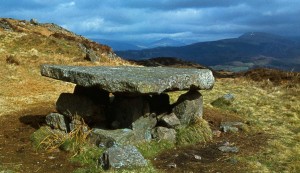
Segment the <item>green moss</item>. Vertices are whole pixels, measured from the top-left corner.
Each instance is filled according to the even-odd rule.
[[[190,145],[195,144],[201,142],[207,142],[212,140],[212,131],[208,123],[208,122],[203,119],[198,119],[194,122],[195,123],[188,126],[180,128],[177,131],[177,144],[180,145]]]
[[[175,144],[169,141],[165,140],[155,141],[154,140],[150,142],[139,143],[137,146],[137,147],[143,156],[148,159],[153,158],[163,151],[167,150],[175,147]]]
[[[44,147],[42,144],[42,143],[45,139],[46,138],[52,135],[51,130],[50,128],[46,126],[43,126],[41,127],[30,136],[30,140],[31,140],[33,145],[36,149],[40,149]]]

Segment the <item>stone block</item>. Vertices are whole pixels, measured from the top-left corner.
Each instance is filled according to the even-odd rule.
[[[201,94],[197,91],[190,91],[180,96],[177,101],[173,106],[173,111],[175,114],[179,119],[182,125],[187,125],[194,121],[195,119],[200,118],[202,117],[203,113],[203,99]]]

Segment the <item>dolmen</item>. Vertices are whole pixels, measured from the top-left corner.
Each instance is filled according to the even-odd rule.
[[[211,71],[207,69],[193,69],[158,67],[109,67],[99,66],[95,67],[75,66],[49,65],[41,65],[41,74],[44,76],[76,84],[75,88],[73,93],[62,93],[59,97],[56,103],[57,113],[52,113],[46,116],[46,123],[53,128],[68,132],[72,131],[77,126],[82,125],[82,119],[91,131],[91,139],[96,145],[110,147],[116,143],[129,144],[139,141],[149,141],[153,139],[175,141],[176,137],[176,128],[182,126],[186,126],[193,122],[196,118],[201,118],[203,113],[203,100],[199,90],[207,90],[212,88],[214,84],[214,78]],[[187,91],[178,97],[178,101],[170,105],[170,99],[168,93],[175,91]]]

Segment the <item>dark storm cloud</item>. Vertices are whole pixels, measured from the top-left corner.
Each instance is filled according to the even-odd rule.
[[[271,32],[277,34],[291,34],[300,35],[300,26],[298,16],[300,16],[300,0],[250,0],[246,1],[238,0],[100,0],[87,0],[83,1],[77,0],[70,0],[66,1],[56,0],[49,1],[41,0],[0,0],[1,17],[11,17],[21,19],[37,18],[40,22],[53,22],[63,26],[79,34],[90,37],[94,37],[110,39],[133,40],[152,40],[164,37],[170,37],[189,41],[193,40],[197,41],[219,39],[229,37],[234,37],[250,31],[256,31]]]

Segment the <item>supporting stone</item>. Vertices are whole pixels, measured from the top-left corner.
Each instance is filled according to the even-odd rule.
[[[77,95],[68,93],[62,93],[58,99],[56,105],[56,107],[57,111],[70,119],[72,119],[76,116],[78,116],[82,117],[85,121],[85,122],[91,126],[95,125],[100,124],[106,120],[106,115],[105,111],[106,108],[100,105],[95,104],[92,100],[87,97],[81,95]]]
[[[179,97],[176,103],[174,103],[173,107],[173,111],[175,114],[179,119],[182,125],[187,125],[194,121],[195,119],[200,118],[202,117],[203,113],[203,100],[202,96],[199,92],[195,90],[191,90],[184,94]]]

